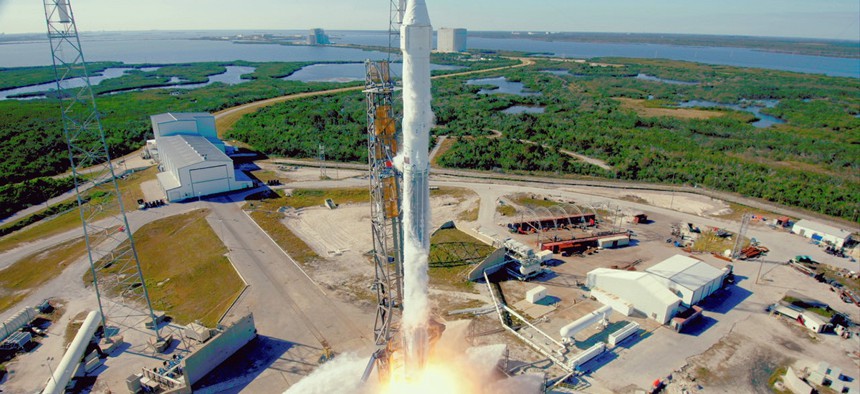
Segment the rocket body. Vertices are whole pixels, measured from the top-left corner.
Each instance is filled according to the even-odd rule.
[[[424,0],[408,0],[401,28],[401,48],[403,56],[403,136],[400,165],[403,175],[403,183],[404,275],[404,307],[401,331],[403,339],[406,374],[420,370],[426,360],[428,344],[427,331],[429,319],[428,284],[428,265],[430,238],[429,173],[429,140],[433,119],[431,99],[430,58],[433,31]]]

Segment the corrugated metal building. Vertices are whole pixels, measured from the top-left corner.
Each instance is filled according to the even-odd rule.
[[[160,163],[160,172],[157,176],[160,185],[169,201],[176,201],[252,187],[254,183],[242,173],[234,170],[233,161],[225,153],[225,144],[218,140],[213,116],[205,113],[187,113],[177,114],[169,113],[151,116]]]
[[[702,261],[682,255],[676,255],[647,269],[646,272],[654,275],[663,282],[668,289],[679,296],[685,306],[695,305],[708,296],[712,294],[721,287],[724,279],[728,273],[727,269],[720,270]]]
[[[667,323],[675,314],[681,301],[679,297],[667,289],[662,282],[646,272],[627,271],[603,268],[599,268],[587,273],[587,286],[618,297],[619,302],[631,304],[634,309],[663,324]],[[614,303],[609,305],[621,313],[627,314],[631,312],[625,308],[618,308]]]
[[[846,230],[815,222],[808,220],[800,220],[793,225],[792,232],[816,241],[828,242],[837,248],[842,248],[851,236],[851,232]]]
[[[630,314],[630,307],[663,324],[668,323],[680,309],[694,305],[713,293],[721,287],[728,270],[715,268],[703,262],[686,256],[676,255],[642,272],[600,268],[593,270],[587,274],[587,285],[598,300],[621,313]]]

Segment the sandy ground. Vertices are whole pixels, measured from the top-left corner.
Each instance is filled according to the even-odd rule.
[[[375,295],[369,287],[373,279],[374,271],[368,252],[373,249],[371,229],[370,208],[369,204],[344,204],[333,210],[322,207],[311,207],[289,212],[283,223],[310,246],[324,260],[313,264],[310,270],[314,278],[323,286],[330,290],[336,291],[342,296],[369,307],[375,300]],[[477,196],[461,199],[446,195],[431,199],[432,228],[437,228],[447,221],[456,217],[459,212],[469,209],[478,202]],[[470,296],[451,293],[455,300]],[[308,171],[296,171],[306,178]],[[290,183],[287,187],[296,187],[299,183]],[[443,302],[447,305],[457,302]]]
[[[162,200],[167,201],[167,198],[160,186],[157,179],[149,180],[141,183],[140,187],[144,197],[143,197],[145,201],[155,201]]]

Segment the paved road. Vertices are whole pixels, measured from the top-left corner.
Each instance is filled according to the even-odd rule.
[[[250,286],[227,315],[225,320],[243,315],[249,311],[254,313],[259,335],[285,344],[286,351],[276,355],[276,361],[265,369],[245,390],[249,392],[275,392],[295,383],[315,367],[321,352],[323,340],[327,341],[337,353],[348,351],[365,351],[369,354],[373,350],[372,327],[374,317],[363,313],[353,306],[342,304],[335,300],[307,276],[297,263],[280,249],[237,204],[222,197],[205,204],[212,212],[208,221],[230,251],[228,256],[240,274]]]

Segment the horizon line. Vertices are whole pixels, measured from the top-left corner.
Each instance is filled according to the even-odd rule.
[[[782,39],[817,41],[846,42],[860,44],[860,39],[855,40],[842,38],[832,38],[785,36],[770,36],[727,34],[699,33],[638,32],[583,31],[560,31],[538,30],[466,30],[470,33],[535,33],[544,35],[559,34],[594,34],[617,35],[664,36],[689,36],[735,38]],[[135,33],[158,32],[223,32],[246,31],[303,31],[308,30],[312,28],[294,28],[288,29],[266,28],[227,28],[223,29],[158,29],[136,30],[81,30],[80,34],[103,33]],[[388,32],[383,29],[324,29],[333,32]],[[5,35],[43,35],[45,32],[34,32],[12,33],[0,32],[0,36]]]

